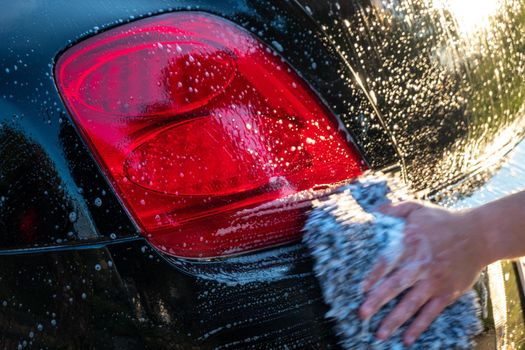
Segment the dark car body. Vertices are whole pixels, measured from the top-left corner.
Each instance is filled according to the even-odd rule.
[[[498,175],[510,170],[518,180],[523,171],[518,160],[505,164],[505,155],[519,143],[524,132],[525,2],[510,1],[487,8],[470,1],[471,9],[458,8],[429,1],[252,1],[248,0],[54,1],[1,1],[0,29],[0,347],[86,349],[337,348],[337,338],[332,329],[308,256],[300,242],[224,259],[196,261],[173,258],[159,252],[142,237],[79,134],[57,90],[53,69],[57,58],[71,46],[102,31],[146,17],[177,11],[196,11],[214,14],[238,24],[269,45],[279,43],[279,52],[345,126],[370,168],[400,173],[420,193],[448,205],[470,206],[491,199],[486,192],[502,195],[524,186]],[[486,333],[480,344],[492,349],[495,345],[521,347],[524,339],[520,266],[509,263],[488,270],[485,280],[492,302],[486,305]],[[479,14],[478,22],[464,19]]]

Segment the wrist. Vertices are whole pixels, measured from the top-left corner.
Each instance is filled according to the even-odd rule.
[[[505,245],[499,232],[499,227],[497,224],[498,221],[493,209],[486,205],[469,210],[467,214],[469,216],[468,220],[473,224],[472,230],[476,240],[480,247],[478,250],[480,255],[481,262],[485,266],[504,258],[505,258],[504,245]]]

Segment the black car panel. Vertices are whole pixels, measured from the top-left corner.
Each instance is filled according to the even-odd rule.
[[[415,188],[428,190],[455,181],[471,171],[484,161],[500,157],[511,149],[523,135],[525,86],[523,72],[525,68],[524,49],[525,4],[521,1],[409,1],[390,0],[386,1],[322,1],[298,0],[307,14],[316,21],[334,43],[343,57],[356,71],[398,147],[408,178]]]

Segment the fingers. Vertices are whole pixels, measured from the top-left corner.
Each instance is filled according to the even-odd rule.
[[[359,311],[360,317],[363,319],[367,319],[376,313],[383,306],[391,300],[398,296],[400,293],[409,288],[417,281],[418,269],[414,268],[404,268],[393,273],[392,277],[389,277],[372,291],[362,306]]]
[[[412,345],[415,341],[430,325],[445,308],[448,304],[447,300],[443,298],[437,298],[432,300],[424,306],[420,313],[417,317],[412,323],[407,330],[404,335],[404,342],[407,346]]]
[[[385,214],[398,217],[405,218],[412,212],[424,206],[421,203],[413,201],[408,201],[395,204],[390,204],[384,205],[379,208],[379,211]]]
[[[418,312],[421,307],[429,300],[430,296],[428,288],[422,284],[418,284],[404,297],[382,322],[377,334],[377,338],[384,340],[388,338],[402,325]]]
[[[387,262],[385,258],[381,257],[378,261],[369,275],[364,281],[363,284],[363,292],[365,293],[369,291],[376,283],[388,273],[388,266]]]

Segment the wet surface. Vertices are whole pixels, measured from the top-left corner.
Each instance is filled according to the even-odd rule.
[[[444,6],[441,1],[221,1],[159,1],[40,2],[7,2],[0,16],[0,200],[1,248],[33,247],[35,238],[40,247],[82,242],[95,243],[136,236],[137,231],[71,123],[52,79],[53,60],[64,48],[106,29],[156,14],[179,10],[195,9],[223,16],[244,27],[279,53],[311,87],[326,107],[339,117],[368,163],[374,169],[405,163],[404,172],[417,188],[430,192],[460,178],[462,184],[450,189],[440,198],[464,198],[465,193],[473,195],[456,205],[474,205],[516,190],[522,177],[522,157],[511,161],[492,177],[501,158],[522,134],[524,21],[523,4],[516,0],[493,3],[466,1]],[[92,250],[1,257],[0,270],[0,347],[137,349],[142,348],[334,348],[336,342],[309,260],[300,247],[285,247],[212,264],[165,260],[142,241]],[[496,329],[502,340],[522,344],[517,284],[516,273],[506,265],[502,269],[505,292],[503,310],[509,321]],[[486,158],[495,160],[487,173],[478,166]],[[474,169],[478,172],[473,178],[465,179]]]
[[[340,53],[355,70],[382,120],[395,141],[408,177],[417,189],[432,188],[460,177],[482,159],[489,157],[506,146],[512,146],[523,133],[524,97],[523,71],[525,63],[523,50],[525,42],[522,34],[524,30],[525,6],[519,1],[359,1],[351,2],[329,1],[327,5],[319,2],[299,0],[303,7],[322,27],[332,40],[338,44]]]
[[[25,344],[30,348],[49,347],[119,349],[161,348],[166,349],[249,349],[286,347],[300,349],[304,348],[329,349],[335,347],[332,325],[324,317],[325,309],[315,277],[311,272],[311,262],[303,248],[292,247],[273,252],[274,262],[272,267],[254,263],[260,255],[252,256],[253,265],[244,265],[253,275],[258,274],[258,278],[239,280],[235,283],[226,283],[219,274],[216,278],[200,278],[195,268],[182,274],[143,242],[90,251],[4,257],[1,269],[0,306],[0,347],[15,348],[20,344]],[[241,271],[229,271],[233,274],[247,275]],[[230,265],[226,263],[223,267],[226,273]],[[274,273],[280,266],[279,273]]]

